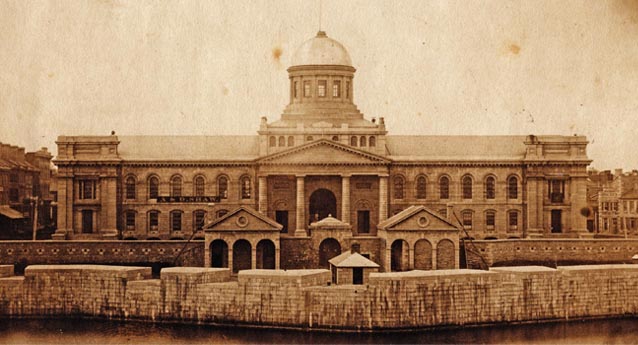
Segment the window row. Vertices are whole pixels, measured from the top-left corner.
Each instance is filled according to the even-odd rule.
[[[350,145],[356,147],[376,147],[376,136],[350,136]],[[295,140],[293,136],[287,136],[289,137],[281,136],[278,137],[274,136],[269,136],[269,147],[293,147],[295,144]],[[305,141],[309,142],[314,140],[314,136],[307,136]],[[334,135],[331,139],[334,141],[339,141],[339,136]]]
[[[313,97],[313,85],[315,89],[315,96],[321,98],[326,98],[329,94],[329,85],[328,80],[323,79],[319,79],[314,86],[311,80],[306,80],[301,83],[295,80],[292,84],[292,95],[294,99],[300,99],[300,84],[303,85],[303,97],[306,98]],[[331,98],[342,98],[342,80],[333,80],[331,87]],[[351,94],[351,87],[350,81],[345,81],[345,98],[350,100]]]
[[[507,211],[507,227],[508,231],[514,231],[518,230],[519,218],[519,211],[514,210],[510,211]],[[461,212],[461,222],[465,230],[471,230],[473,227],[474,219],[474,212],[470,210],[465,210]],[[485,211],[485,229],[489,231],[495,230],[496,226],[496,211],[492,210],[487,210],[489,211]]]
[[[350,141],[350,145],[355,147],[359,146],[360,147],[376,147],[376,138],[373,136],[368,137],[364,136],[356,137],[358,136],[351,136]]]
[[[171,231],[184,231],[183,226],[184,212],[180,210],[174,210],[169,213],[169,227]],[[155,210],[147,211],[147,231],[158,231],[160,227],[160,211]],[[197,231],[202,230],[206,220],[206,211],[202,210],[197,210],[192,212],[192,231]],[[125,224],[126,230],[131,231],[136,230],[137,222],[137,212],[133,210],[127,210],[125,213]],[[223,209],[217,211],[215,215],[218,218],[227,214],[228,210]]]
[[[463,199],[472,199],[474,195],[473,190],[473,179],[468,175],[464,175],[461,180],[461,195]],[[393,182],[393,195],[394,199],[405,199],[405,179],[400,176],[395,176]],[[427,199],[427,182],[426,177],[421,175],[417,177],[415,185],[415,194],[417,199]],[[484,188],[484,193],[485,199],[496,199],[496,180],[494,176],[489,176],[485,179]],[[440,199],[450,199],[450,179],[446,176],[441,176],[439,180],[438,190]],[[518,177],[512,176],[507,179],[507,199],[517,199],[519,194],[518,189]]]
[[[250,176],[242,176],[240,179],[240,199],[250,199],[252,195],[252,185]],[[184,196],[183,189],[183,178],[180,176],[174,176],[170,181],[170,187],[169,192],[171,196],[175,197]],[[125,198],[130,200],[136,198],[137,192],[137,182],[134,176],[128,176],[125,180]],[[150,176],[147,181],[148,199],[155,199],[159,197],[159,189],[160,181],[157,176]],[[222,199],[228,199],[229,177],[221,175],[216,179],[218,196]],[[206,181],[203,176],[199,175],[193,179],[193,196],[205,196],[206,186]]]

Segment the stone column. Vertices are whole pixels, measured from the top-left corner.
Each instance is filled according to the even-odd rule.
[[[386,248],[384,268],[384,272],[391,272],[391,248],[389,247]]]
[[[387,219],[388,211],[388,206],[387,202],[388,196],[388,187],[387,183],[388,177],[386,176],[379,176],[379,222],[383,221]]]
[[[432,270],[436,270],[437,268],[437,249],[435,245],[433,243],[432,254]]]
[[[305,214],[305,191],[304,180],[305,176],[297,176],[296,181],[296,229],[294,235],[296,237],[306,237]]]
[[[73,202],[74,198],[73,191],[73,179],[66,175],[66,171],[61,170],[57,178],[58,194],[58,203],[57,226],[56,232],[52,235],[52,239],[57,240],[62,240],[66,239],[66,233],[73,233],[73,224],[72,220],[73,214]]]
[[[258,211],[264,215],[267,215],[267,177],[265,176],[259,176],[258,179],[258,194],[259,192],[258,199]]]
[[[415,265],[414,258],[414,246],[410,246],[408,242],[408,270],[414,270],[414,263]],[[406,242],[407,244],[407,241]]]
[[[350,175],[342,175],[341,180],[342,178],[342,200],[341,221],[346,223],[350,223],[351,219],[350,202]]]
[[[280,250],[279,246],[276,246],[275,253],[275,269],[280,269]]]
[[[251,244],[251,269],[256,269],[257,267],[257,253],[256,246],[252,246],[252,242]],[[263,261],[262,264],[263,266]]]

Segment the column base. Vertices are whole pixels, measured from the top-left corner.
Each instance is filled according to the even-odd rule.
[[[307,233],[305,229],[296,229],[294,233],[294,237],[307,237]]]
[[[117,239],[118,235],[118,230],[116,229],[110,229],[108,230],[104,230],[100,231],[100,236],[104,239]]]
[[[67,232],[67,230],[63,230],[57,229],[51,236],[53,241],[54,240],[66,240]]]

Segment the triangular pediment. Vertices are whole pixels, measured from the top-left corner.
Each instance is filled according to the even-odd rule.
[[[246,206],[242,206],[204,226],[204,232],[227,231],[280,231],[283,227],[283,226],[255,210]]]
[[[391,161],[384,157],[364,151],[326,139],[322,139],[316,141],[263,157],[257,160],[260,164],[285,164],[308,165],[324,165],[328,164],[333,165],[382,165],[387,164]]]
[[[378,228],[389,231],[404,230],[417,231],[421,230],[440,231],[458,231],[458,228],[452,223],[435,212],[428,209],[423,206],[411,206],[406,209],[378,224]]]

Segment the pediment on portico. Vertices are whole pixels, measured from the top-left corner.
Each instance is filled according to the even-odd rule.
[[[245,206],[242,206],[204,226],[204,232],[227,231],[279,231],[284,227],[268,217],[249,207]]]
[[[458,231],[458,228],[452,223],[435,212],[428,209],[423,206],[411,206],[377,225],[378,229],[389,231],[398,231],[402,230],[413,231],[417,230],[440,231]]]
[[[261,164],[302,165],[384,165],[390,163],[390,160],[384,157],[364,151],[326,139],[316,141],[263,157],[256,161]]]

